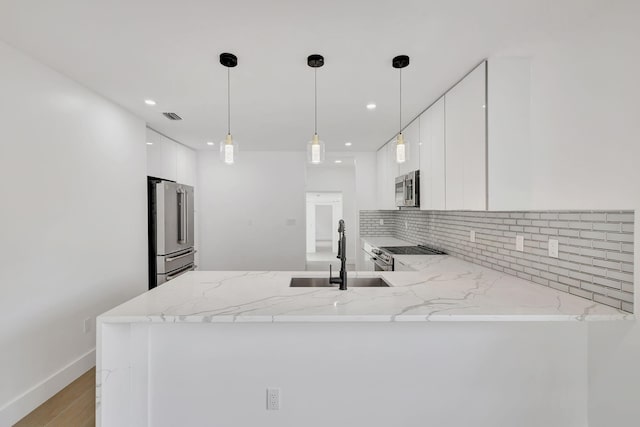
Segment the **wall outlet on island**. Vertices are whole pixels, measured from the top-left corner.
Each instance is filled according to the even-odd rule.
[[[267,410],[280,410],[280,389],[278,388],[267,388]]]
[[[519,251],[523,252],[524,250],[524,236],[518,236],[520,235],[516,236],[516,250]]]
[[[405,230],[408,230],[408,221],[406,221],[404,222],[405,228]]]
[[[471,230],[470,233],[470,237],[469,235],[470,242],[475,243],[476,241],[476,234],[474,230]]]
[[[548,244],[548,256],[554,258],[558,258],[559,248],[558,240],[554,239],[549,239]]]
[[[384,225],[384,219],[379,219],[379,225],[382,225],[380,226]]]

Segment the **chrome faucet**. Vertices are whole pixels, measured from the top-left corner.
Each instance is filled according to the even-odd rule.
[[[341,267],[339,277],[335,278],[332,277],[332,268],[330,264],[330,276],[329,280],[331,284],[339,284],[339,290],[347,290],[347,282],[346,259],[346,250],[345,227],[344,220],[341,219],[339,222],[338,231],[339,236],[338,245],[338,251],[337,258],[341,260]]]

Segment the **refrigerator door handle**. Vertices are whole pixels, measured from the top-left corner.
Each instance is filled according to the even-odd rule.
[[[184,244],[187,243],[187,194],[185,190],[179,187],[177,191],[178,195],[179,220],[178,229],[178,238],[177,242],[180,244]]]
[[[184,219],[183,224],[184,228],[183,233],[183,243],[188,244],[189,236],[188,232],[189,224],[189,194],[187,190],[183,190],[184,197],[183,213],[184,211],[183,218]]]
[[[189,256],[194,254],[198,251],[194,250],[192,250],[190,251],[185,253],[174,257],[171,257],[165,258],[165,262],[171,262],[175,260]]]
[[[195,270],[196,266],[193,264],[191,264],[187,266],[188,267],[182,269],[175,273],[166,276],[166,280],[168,281],[188,272],[191,271]]]

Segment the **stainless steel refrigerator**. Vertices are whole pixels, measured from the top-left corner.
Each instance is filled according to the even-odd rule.
[[[149,289],[153,288],[196,268],[194,261],[195,250],[194,245],[194,189],[190,186],[150,177],[148,181],[149,245]]]

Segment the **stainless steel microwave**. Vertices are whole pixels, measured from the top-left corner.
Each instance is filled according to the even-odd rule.
[[[419,170],[416,170],[404,175],[398,176],[395,181],[395,194],[396,206],[401,207],[420,207],[419,198]]]

